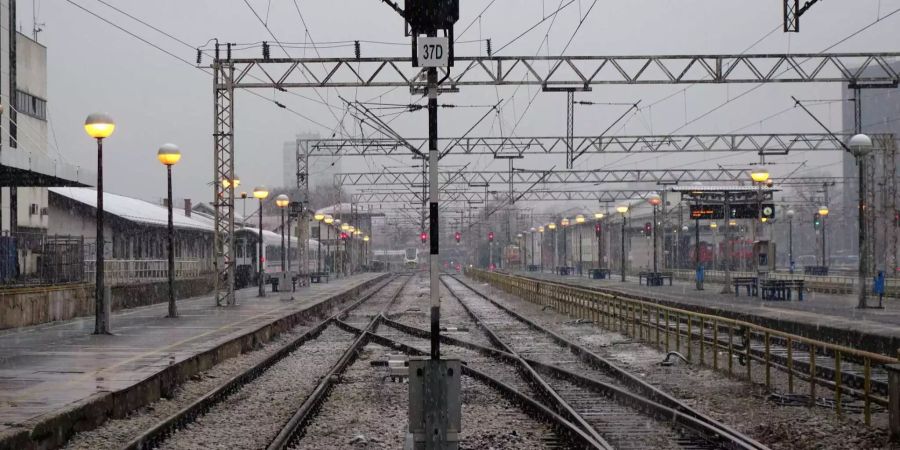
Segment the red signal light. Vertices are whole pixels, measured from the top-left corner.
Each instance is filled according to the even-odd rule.
[[[492,242],[494,239],[494,234],[493,232],[489,232],[488,234],[488,238],[489,242]]]
[[[459,243],[461,239],[461,233],[457,231],[456,233],[455,231],[455,239],[457,243]]]
[[[420,239],[422,243],[426,243],[427,239],[427,233],[423,232],[420,235]]]

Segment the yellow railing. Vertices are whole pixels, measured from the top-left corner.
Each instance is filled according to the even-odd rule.
[[[764,327],[748,322],[666,306],[655,303],[553,282],[469,268],[465,274],[532,303],[550,307],[561,313],[588,321],[654,345],[660,350],[685,352],[687,360],[735,375],[734,357],[744,362],[747,380],[753,382],[753,360],[763,365],[765,387],[773,389],[772,368],[784,371],[787,375],[787,393],[793,394],[798,380],[807,384],[810,402],[815,402],[817,386],[833,390],[836,413],[842,414],[842,395],[847,394],[862,399],[865,424],[871,424],[872,404],[887,407],[887,380],[873,391],[873,372],[884,374],[883,365],[898,363],[896,358],[812,339]],[[727,353],[727,364],[720,362],[720,353]],[[762,342],[761,350],[745,344]],[[841,366],[852,365],[852,372]],[[774,352],[773,345],[782,351]]]

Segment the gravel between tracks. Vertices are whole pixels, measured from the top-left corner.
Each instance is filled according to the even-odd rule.
[[[402,448],[407,425],[408,384],[382,381],[387,369],[370,366],[372,361],[384,358],[388,350],[380,346],[371,344],[362,351],[358,360],[348,368],[341,381],[334,389],[319,413],[307,428],[304,437],[293,449],[353,448],[362,449]],[[532,419],[492,389],[468,377],[462,377],[462,418],[461,449],[531,449],[548,448],[542,438],[553,434],[546,425]]]
[[[210,448],[251,449],[265,448],[317,384],[318,380],[337,362],[343,352],[356,337],[331,325],[314,340],[306,343],[295,352],[274,365],[261,376],[213,408],[186,428],[175,433],[164,444],[161,449],[206,449]]]
[[[776,450],[833,449],[865,449],[900,448],[887,443],[886,430],[869,427],[852,418],[837,418],[831,409],[779,406],[766,400],[767,394],[764,386],[754,385],[698,365],[679,365],[664,367],[657,364],[666,356],[650,346],[637,342],[622,334],[605,330],[588,324],[573,324],[572,318],[525,301],[472,279],[465,279],[465,282],[493,299],[544,326],[615,362],[622,368],[638,375],[645,381],[657,386],[702,413],[731,426]],[[736,365],[736,373],[743,369]]]
[[[242,354],[224,361],[204,372],[197,374],[190,380],[179,386],[171,398],[163,398],[134,412],[126,418],[110,420],[93,430],[78,433],[70,439],[64,449],[69,450],[99,450],[118,449],[145,430],[180,410],[226,381],[265,359],[284,345],[306,332],[312,326],[300,325],[285,333],[256,350]]]

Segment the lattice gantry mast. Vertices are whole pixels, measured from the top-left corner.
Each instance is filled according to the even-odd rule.
[[[234,199],[235,187],[233,182],[234,178],[234,66],[228,61],[217,60],[212,64],[214,83],[214,170],[212,186],[214,191],[215,226],[214,243],[216,277],[215,278],[215,297],[217,306],[235,304],[234,287],[235,262],[234,257]]]

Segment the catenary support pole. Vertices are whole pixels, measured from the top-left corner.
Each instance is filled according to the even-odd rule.
[[[431,330],[431,349],[430,353],[431,359],[436,360],[440,359],[440,342],[439,338],[440,326],[439,241],[438,165],[439,155],[437,143],[438,139],[437,80],[438,74],[436,68],[429,68],[427,72],[428,89],[429,161],[429,177],[430,263],[430,288],[431,306],[430,310]]]

